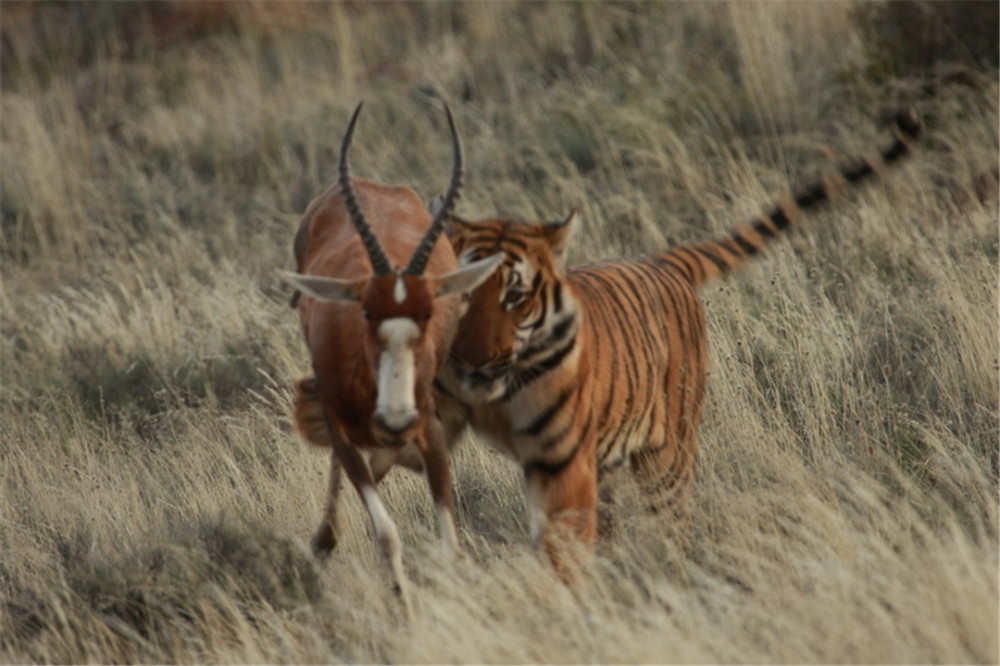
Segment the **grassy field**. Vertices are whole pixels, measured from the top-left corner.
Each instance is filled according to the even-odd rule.
[[[998,91],[996,63],[981,65],[971,35],[931,66],[907,60],[912,44],[891,42],[891,7],[824,3],[155,4],[25,4],[2,3],[0,410],[0,662],[317,662],[998,663],[998,647]],[[338,147],[348,114],[361,98],[367,105],[351,151],[355,174],[410,186],[428,200],[446,186],[451,161],[441,99],[453,104],[469,162],[459,214],[553,219],[577,207],[584,223],[573,251],[575,261],[620,256],[717,234],[841,161],[888,139],[886,113],[913,104],[928,125],[919,153],[888,178],[821,214],[751,268],[706,288],[711,373],[689,529],[643,514],[628,479],[619,479],[626,500],[605,510],[618,520],[574,589],[562,586],[529,542],[520,471],[470,436],[453,461],[463,559],[440,562],[434,513],[424,479],[396,470],[382,488],[400,529],[418,613],[405,623],[358,498],[344,492],[342,543],[327,563],[314,562],[306,546],[323,504],[328,455],[301,442],[288,419],[292,382],[309,371],[296,316],[274,270],[292,268],[291,239],[306,203],[334,180]],[[991,2],[975,21],[996,44]],[[951,6],[912,5],[914,17]]]

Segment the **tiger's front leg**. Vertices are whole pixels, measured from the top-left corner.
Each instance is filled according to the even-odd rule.
[[[564,582],[572,583],[583,559],[592,551],[597,531],[597,481],[595,456],[586,454],[593,448],[581,446],[569,463],[564,465],[550,465],[531,463],[525,466],[531,535],[536,544],[544,548],[557,573]]]

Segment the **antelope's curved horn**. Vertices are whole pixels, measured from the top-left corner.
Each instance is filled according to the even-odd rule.
[[[453,167],[449,187],[445,197],[422,241],[415,251],[403,274],[410,275],[421,275],[424,271],[432,249],[443,228],[445,219],[450,213],[455,203],[459,197],[463,179],[463,151],[461,142],[451,110],[446,103],[445,108],[453,144]]]
[[[371,261],[376,277],[392,273],[392,268],[381,246],[364,217],[356,198],[352,187],[347,155],[356,122],[364,102],[360,102],[357,106],[350,119],[341,147],[339,165],[339,183],[342,195],[352,221],[360,236]]]

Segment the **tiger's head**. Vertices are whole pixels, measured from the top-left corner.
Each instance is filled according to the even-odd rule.
[[[460,263],[465,265],[498,252],[504,253],[501,268],[471,293],[451,351],[451,364],[461,380],[463,391],[472,399],[488,401],[501,401],[563,360],[572,349],[578,325],[578,306],[566,281],[566,251],[578,217],[575,211],[565,219],[554,223],[529,223],[503,218],[471,222],[452,215],[446,229]]]

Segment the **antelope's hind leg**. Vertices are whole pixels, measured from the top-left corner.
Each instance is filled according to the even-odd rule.
[[[297,393],[294,403],[294,417],[298,431],[305,440],[315,446],[334,449],[331,454],[331,462],[327,501],[322,522],[310,542],[314,555],[321,558],[328,556],[337,545],[339,528],[338,519],[338,498],[341,486],[341,466],[335,448],[334,436],[338,436],[330,426],[318,390],[316,379],[310,376],[300,380],[297,385]]]
[[[339,536],[339,524],[338,511],[339,495],[342,483],[342,469],[339,459],[334,451],[331,455],[331,463],[327,501],[323,518],[310,543],[314,555],[321,558],[328,556],[337,545]]]

